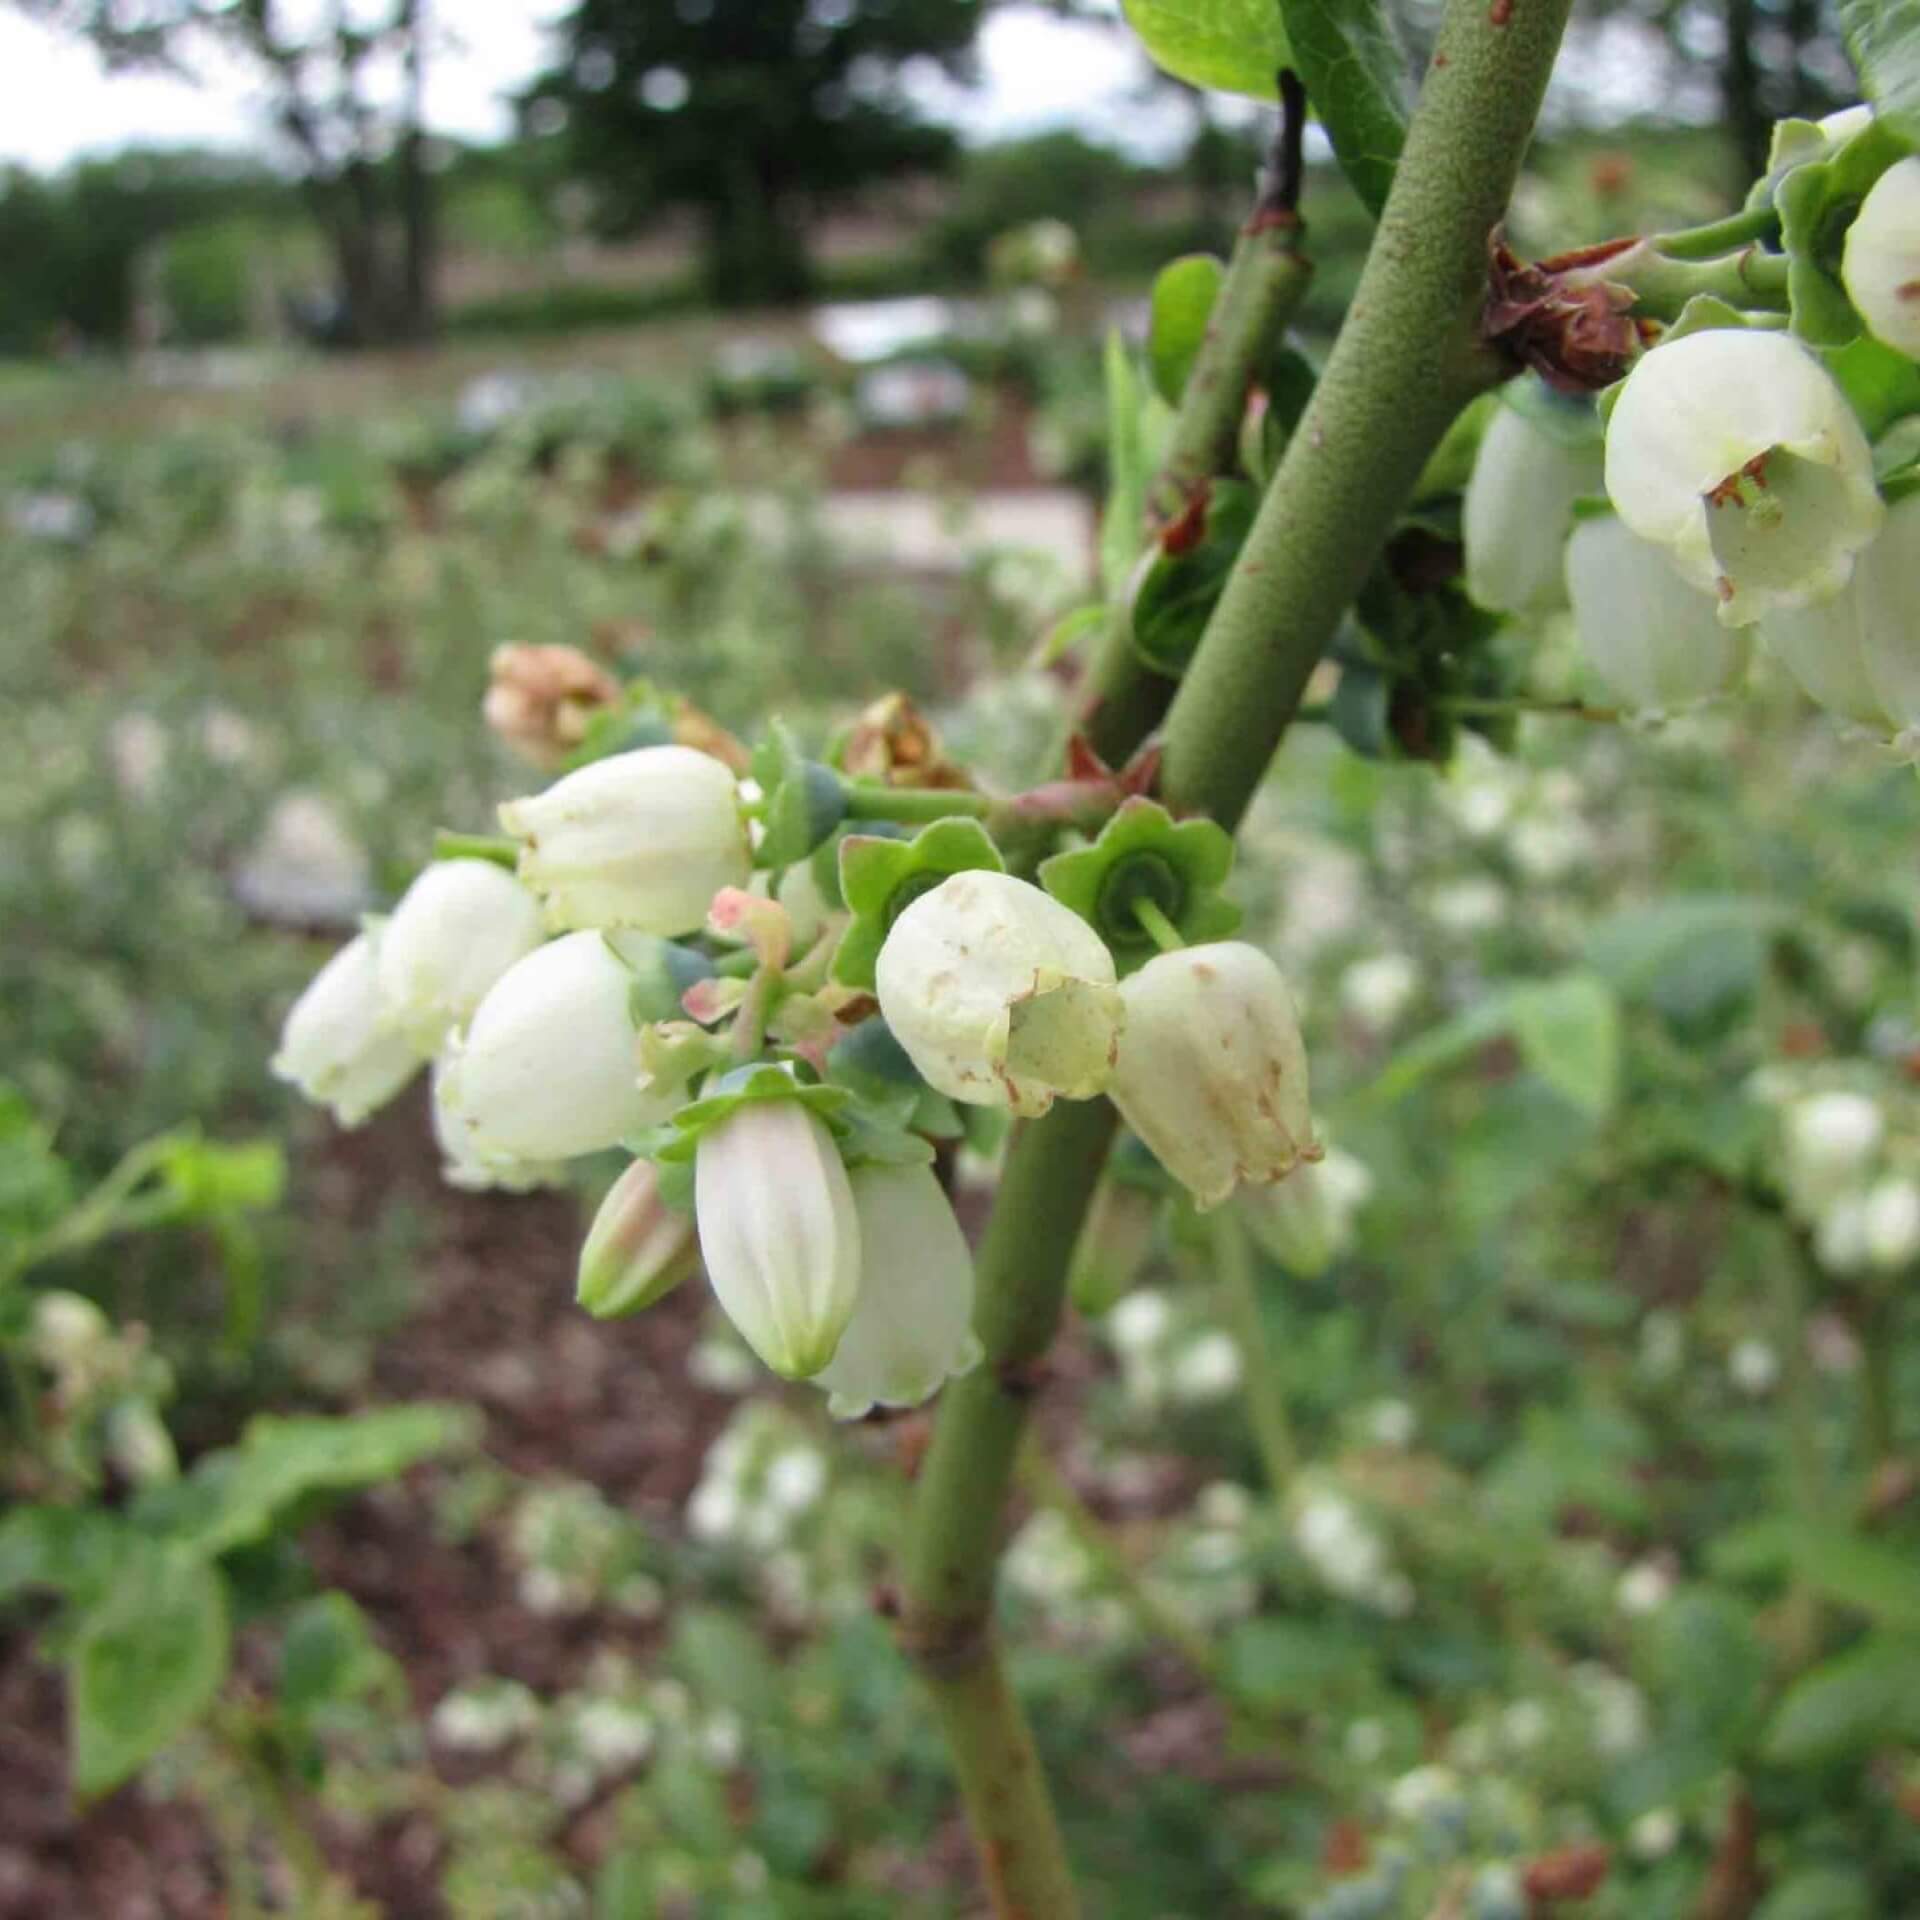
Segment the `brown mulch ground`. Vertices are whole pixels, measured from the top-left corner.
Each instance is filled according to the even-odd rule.
[[[481,1409],[486,1453],[517,1474],[585,1478],[617,1504],[659,1525],[672,1524],[732,1403],[689,1382],[684,1365],[705,1305],[693,1286],[644,1317],[606,1327],[587,1321],[570,1300],[579,1222],[569,1198],[461,1195],[438,1182],[419,1100],[408,1100],[362,1133],[332,1137],[302,1177],[324,1205],[361,1219],[387,1198],[405,1197],[430,1217],[418,1308],[376,1354],[370,1403],[449,1398]],[[217,1856],[199,1813],[124,1789],[82,1814],[69,1801],[61,1682],[20,1635],[0,1637],[0,1920],[214,1920],[226,1911]],[[526,1610],[489,1541],[450,1545],[434,1533],[430,1470],[342,1508],[305,1536],[319,1581],[346,1589],[367,1612],[383,1644],[402,1660],[417,1707],[426,1710],[457,1682],[484,1673],[511,1676],[545,1695],[577,1682],[594,1652],[613,1646],[644,1655],[654,1637],[648,1628],[615,1616],[542,1617]],[[355,1840],[330,1835],[330,1856],[394,1920],[435,1920],[439,1841],[428,1823],[396,1823]]]

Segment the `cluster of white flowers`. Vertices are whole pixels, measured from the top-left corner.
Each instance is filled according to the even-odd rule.
[[[1920,496],[1894,488],[1885,500],[1876,481],[1875,453],[1847,395],[1814,349],[1792,334],[1727,315],[1724,324],[1685,327],[1641,354],[1614,395],[1602,436],[1578,414],[1533,391],[1522,405],[1500,407],[1484,436],[1463,516],[1468,591],[1483,607],[1531,619],[1569,603],[1581,648],[1595,671],[1633,709],[1666,713],[1734,689],[1745,676],[1754,635],[1817,704],[1913,754],[1920,750],[1920,655],[1907,617],[1920,573]],[[1907,158],[1881,171],[1846,228],[1842,280],[1868,335],[1902,356],[1920,351],[1920,160]],[[1823,159],[1850,138],[1873,138],[1870,113],[1859,108],[1822,143]]]
[[[1887,1105],[1855,1087],[1831,1087],[1791,1094],[1785,1086],[1768,1087],[1779,1110],[1783,1185],[1792,1214],[1810,1230],[1816,1256],[1824,1270],[1838,1277],[1899,1273],[1920,1260],[1920,1144],[1889,1124]]]
[[[1129,1405],[1143,1416],[1171,1407],[1200,1407],[1231,1396],[1242,1382],[1244,1367],[1239,1346],[1229,1333],[1210,1324],[1160,1290],[1142,1287],[1127,1295],[1100,1324],[1119,1361],[1122,1387]]]
[[[829,1475],[827,1456],[786,1416],[769,1406],[750,1404],[740,1409],[708,1450],[686,1514],[689,1531],[701,1543],[766,1556],[787,1545],[828,1491]]]
[[[829,768],[807,769],[772,796],[716,755],[677,743],[614,752],[499,810],[511,842],[437,861],[326,965],[288,1015],[274,1069],[353,1125],[431,1062],[434,1124],[450,1182],[516,1190],[560,1180],[567,1162],[620,1147],[637,1155],[607,1193],[581,1252],[579,1298],[602,1317],[648,1306],[703,1263],[717,1300],[749,1346],[776,1374],[816,1382],[839,1418],[918,1403],[977,1362],[971,1257],[949,1202],[903,1115],[830,1078],[829,1051],[873,1006],[931,1098],[1039,1116],[1056,1100],[1110,1095],[1135,1132],[1203,1207],[1317,1160],[1298,1014],[1279,968],[1255,946],[1223,939],[1160,953],[1127,972],[1091,920],[1044,888],[973,860],[958,872],[917,870],[876,927],[829,904],[811,859],[755,873],[756,850],[782,807],[786,846],[823,786],[842,807],[847,784]],[[1239,1356],[1222,1336],[1182,1357],[1173,1391],[1197,1399],[1232,1390]],[[829,977],[858,930],[870,973]],[[1151,807],[1127,816],[1127,831],[1184,832]]]
[[[1413,1612],[1418,1597],[1409,1577],[1393,1565],[1388,1544],[1345,1493],[1317,1481],[1302,1489],[1293,1503],[1290,1523],[1291,1541],[1319,1578],[1334,1593],[1393,1619],[1405,1618]]]

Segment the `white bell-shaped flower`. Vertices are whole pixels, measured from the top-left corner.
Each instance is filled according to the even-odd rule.
[[[664,744],[619,754],[584,766],[539,794],[502,805],[498,815],[505,830],[523,843],[519,872],[544,901],[550,928],[630,928],[670,938],[698,929],[719,889],[747,884],[751,871],[748,837],[733,773],[720,761],[693,748]]]
[[[483,859],[455,859],[432,863],[413,881],[383,928],[379,943],[378,974],[381,999],[388,1018],[422,1048],[436,1049],[448,1033],[464,1025],[497,979],[515,962],[543,942],[540,904],[529,890],[499,865]]]
[[[1318,1278],[1352,1248],[1358,1214],[1373,1191],[1374,1178],[1361,1160],[1330,1146],[1319,1164],[1303,1164],[1283,1180],[1247,1190],[1242,1203],[1250,1232],[1261,1248],[1290,1272],[1302,1278]]]
[[[1204,1210],[1225,1200],[1239,1183],[1274,1181],[1320,1155],[1309,1113],[1307,1060],[1293,998],[1278,967],[1264,952],[1243,942],[1220,942],[1158,955],[1122,984],[1127,1017],[1109,1093],[1127,1123]]]
[[[1750,652],[1746,633],[1721,625],[1711,599],[1684,579],[1670,562],[1667,551],[1639,537],[1618,518],[1600,516],[1579,521],[1567,543],[1565,568],[1576,631],[1583,655],[1615,694],[1637,709],[1658,713],[1684,707],[1730,689],[1744,677]]]
[[[816,1376],[831,1360],[854,1311],[862,1283],[860,1225],[848,1177],[831,1133],[816,1115],[797,1100],[749,1100],[701,1135],[695,1158],[696,1215],[701,1253],[717,1299],[740,1334],[773,1371],[789,1379]]]
[[[378,988],[378,929],[370,928],[338,951],[318,973],[288,1012],[271,1068],[276,1077],[296,1085],[308,1099],[330,1108],[341,1126],[354,1126],[394,1096],[421,1065],[426,1055],[387,1017]]]
[[[1866,1095],[1845,1089],[1813,1094],[1794,1103],[1784,1114],[1784,1141],[1788,1187],[1799,1212],[1817,1216],[1825,1212],[1837,1193],[1858,1183],[1875,1163],[1885,1137],[1886,1119],[1878,1103]]]
[[[1920,1257],[1920,1185],[1905,1175],[1890,1175],[1875,1183],[1864,1198],[1862,1227],[1866,1250],[1873,1265],[1883,1271],[1896,1272],[1912,1266]]]
[[[1887,169],[1870,188],[1846,236],[1841,276],[1851,299],[1874,338],[1906,355],[1920,358],[1920,157],[1906,157]]]
[[[1715,597],[1721,622],[1737,626],[1836,592],[1846,583],[1856,556],[1878,533],[1883,516],[1866,437],[1840,389],[1810,353],[1782,332],[1718,328],[1688,335],[1647,352],[1627,377],[1607,426],[1605,466],[1606,491],[1628,528],[1666,549],[1687,579]]]
[[[1045,1112],[1056,1097],[1089,1098],[1103,1090],[1111,1074],[1124,1013],[1113,957],[1088,923],[1037,887],[1011,876],[979,869],[955,874],[908,905],[891,927],[876,964],[877,997],[892,1032],[928,1083],[951,1098],[974,1104],[1005,1106],[1028,1118]]]
[[[1561,557],[1576,499],[1602,489],[1602,458],[1599,446],[1570,444],[1553,437],[1515,407],[1497,406],[1482,439],[1463,501],[1462,528],[1467,592],[1478,605],[1493,611],[1518,615],[1545,612],[1565,603]]]
[[[860,1231],[860,1280],[858,1302],[830,1362],[813,1379],[830,1394],[830,1413],[841,1419],[859,1418],[875,1406],[910,1407],[923,1403],[949,1378],[973,1368],[983,1351],[973,1331],[974,1278],[971,1255],[951,1205],[932,1171],[924,1166],[869,1165],[849,1175]]]
[[[449,1110],[467,1125],[471,1150],[482,1162],[559,1160],[605,1149],[667,1117],[675,1103],[640,1090],[636,1029],[629,1010],[632,973],[601,934],[583,930],[540,947],[510,968],[480,1003],[445,1089]]]
[[[1920,727],[1920,630],[1913,613],[1920,600],[1920,495],[1908,495],[1890,507],[1882,535],[1860,557],[1851,580],[1842,592],[1800,609],[1768,616],[1759,629],[1766,645],[1818,706],[1876,732],[1898,737]]]
[[[433,1063],[431,1074],[431,1116],[433,1135],[442,1157],[441,1177],[451,1186],[466,1191],[526,1192],[562,1182],[565,1166],[557,1160],[530,1161],[513,1155],[481,1150],[472,1118],[455,1101],[463,1043],[458,1035],[450,1035]]]
[[[595,1318],[613,1318],[637,1312],[658,1301],[687,1277],[698,1263],[693,1219],[662,1199],[657,1168],[649,1161],[636,1159],[603,1198],[580,1253],[575,1298]]]

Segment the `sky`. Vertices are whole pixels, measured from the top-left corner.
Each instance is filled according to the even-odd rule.
[[[199,82],[154,74],[109,74],[89,48],[4,6],[0,0],[0,160],[50,171],[75,158],[132,144],[247,146],[263,141],[262,98],[243,64],[202,61]],[[954,89],[936,78],[919,88],[928,111],[957,124],[969,138],[987,139],[1066,124],[1143,151],[1171,144],[1191,127],[1178,105],[1165,102],[1144,112],[1133,92],[1145,64],[1130,36],[1101,26],[1062,21],[1036,9],[1014,7],[991,12],[978,44],[985,82],[975,90]],[[433,131],[480,140],[498,139],[511,131],[506,96],[544,65],[549,23],[564,11],[564,0],[465,0],[442,8],[458,40],[430,69],[428,119]]]

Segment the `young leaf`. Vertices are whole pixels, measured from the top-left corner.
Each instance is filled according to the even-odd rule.
[[[99,1795],[122,1783],[203,1714],[219,1691],[229,1664],[230,1634],[225,1584],[216,1568],[181,1548],[156,1544],[145,1551],[82,1624],[71,1655],[69,1708],[75,1787],[83,1796]]]
[[[1377,215],[1384,204],[1404,140],[1408,116],[1408,62],[1389,17],[1377,0],[1281,0],[1286,32],[1312,107],[1331,140],[1338,163],[1362,201]]]
[[[1167,405],[1177,407],[1204,339],[1224,276],[1223,264],[1213,255],[1195,254],[1177,258],[1160,271],[1152,287],[1148,348],[1149,365],[1156,390]]]
[[[1278,69],[1293,63],[1277,0],[1123,0],[1125,14],[1154,62],[1171,75],[1195,87],[1238,93],[1265,100],[1276,99]]]
[[[1847,46],[1861,75],[1864,90],[1879,117],[1910,142],[1920,141],[1920,0],[1840,0],[1840,19]]]
[[[1124,590],[1142,541],[1147,487],[1153,470],[1145,446],[1140,385],[1134,362],[1118,330],[1109,333],[1104,362],[1109,451],[1109,489],[1100,529],[1100,560],[1102,585],[1109,600],[1117,600]]]
[[[1618,1089],[1620,1041],[1618,1004],[1610,987],[1595,975],[1578,973],[1521,989],[1512,997],[1511,1014],[1514,1034],[1528,1066],[1560,1094],[1589,1115],[1599,1119],[1612,1108]]]

